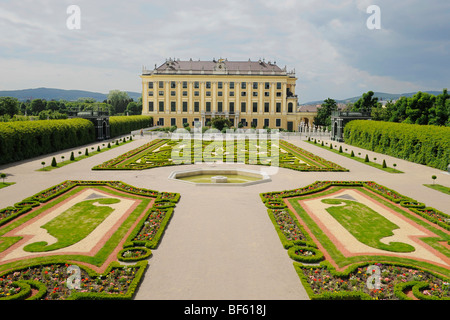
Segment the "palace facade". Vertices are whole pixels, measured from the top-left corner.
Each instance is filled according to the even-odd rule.
[[[295,89],[297,79],[294,72],[290,72],[277,66],[275,62],[255,61],[230,61],[223,59],[208,61],[182,61],[175,59],[169,59],[159,67],[155,66],[154,70],[143,70],[142,74],[143,110],[142,114],[153,116],[155,125],[183,127],[187,123],[192,128],[194,121],[201,121],[204,126],[213,118],[219,116],[228,117],[236,128],[263,128],[284,129],[290,131],[298,131],[303,118],[298,112],[298,99]]]

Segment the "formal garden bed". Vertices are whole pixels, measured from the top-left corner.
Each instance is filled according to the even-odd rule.
[[[92,168],[94,170],[140,170],[158,167],[186,164],[192,164],[198,162],[229,162],[262,165],[268,166],[273,165],[299,171],[348,171],[348,170],[332,162],[326,160],[285,141],[280,140],[278,145],[269,141],[262,147],[257,143],[248,139],[244,141],[235,141],[231,144],[225,141],[200,141],[190,140],[185,143],[167,139],[156,139],[140,147],[130,151],[118,157],[105,162]],[[190,146],[186,146],[189,142]]]
[[[66,299],[132,299],[145,271],[152,248],[156,248],[160,242],[180,195],[176,193],[164,192],[134,187],[120,181],[74,181],[70,180],[49,188],[10,207],[0,210],[0,300],[23,299],[41,299],[45,300]],[[56,239],[56,243],[47,244],[48,239],[32,232],[34,224],[40,225]],[[69,268],[75,266],[81,271],[76,276],[80,281],[78,287],[69,286],[71,279]],[[144,239],[135,240],[138,235],[145,235]],[[21,230],[28,230],[29,234]]]
[[[319,181],[302,188],[260,194],[262,200],[266,206],[269,216],[288,255],[294,260],[293,264],[308,294],[311,299],[375,299],[398,300],[416,299],[427,300],[450,300],[449,276],[450,254],[450,216],[376,183],[371,181]],[[383,217],[367,205],[366,209],[361,201],[350,196],[358,195],[369,203],[375,203],[389,212],[423,231],[427,236],[417,237],[416,241],[422,240],[424,244],[413,248],[417,250],[426,248],[430,251],[417,253],[406,243],[391,243],[387,246],[379,241],[371,242],[371,238],[391,236],[391,234],[382,234],[396,228],[389,219]],[[345,243],[349,239],[344,232],[335,237],[328,228],[323,215],[333,215],[334,222],[346,228],[346,232],[352,234],[358,241]],[[363,250],[352,252],[351,245],[361,241],[368,243]],[[434,257],[439,262],[426,261]],[[352,224],[346,225],[345,218]],[[323,216],[318,219],[319,213]],[[336,230],[336,224],[332,228]]]

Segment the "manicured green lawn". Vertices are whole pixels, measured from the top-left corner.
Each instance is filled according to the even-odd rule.
[[[76,243],[84,238],[88,235],[113,212],[113,209],[106,205],[120,202],[119,199],[108,198],[106,199],[88,200],[76,204],[72,207],[59,215],[48,223],[42,226],[51,235],[57,239],[56,243],[49,245],[45,242],[36,242],[28,245],[23,249],[26,251],[37,252],[50,251],[66,247]]]
[[[326,204],[339,205],[326,208],[326,211],[330,213],[335,219],[359,241],[371,247],[394,252],[411,252],[415,250],[413,246],[403,243],[394,242],[387,244],[381,242],[380,239],[394,235],[392,231],[399,228],[399,227],[364,204],[349,200],[335,199],[325,199],[321,201]]]
[[[424,184],[424,186],[428,187],[441,192],[446,194],[450,195],[450,188],[448,187],[437,184]]]
[[[7,187],[11,185],[15,184],[15,182],[7,183],[9,182],[0,182],[0,189]]]

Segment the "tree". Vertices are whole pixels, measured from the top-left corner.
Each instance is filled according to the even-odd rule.
[[[317,115],[314,119],[314,125],[325,126],[329,127],[330,125],[331,127],[331,115],[332,111],[336,111],[337,109],[337,104],[335,100],[330,98],[327,98],[319,108],[318,107]]]
[[[53,167],[57,167],[57,164],[56,159],[57,158],[53,157],[51,165]]]
[[[419,91],[419,92],[409,99],[407,104],[406,113],[407,119],[403,122],[407,123],[416,124],[427,125],[429,120],[429,110],[433,107],[436,97],[433,95]]]
[[[126,108],[125,113],[127,113],[130,115],[138,115],[142,114],[142,103],[140,106],[137,102],[131,101],[133,102],[129,102]]]
[[[437,176],[436,175],[432,175],[432,177],[431,177],[433,181],[433,185],[434,183],[437,178]]]
[[[369,92],[363,94],[361,98],[353,105],[352,111],[365,112],[371,112],[373,108],[377,107],[378,103],[378,98],[373,96],[375,95],[373,91],[367,91]]]
[[[41,99],[33,99],[31,103],[31,111],[33,114],[34,115],[38,115],[40,112],[45,110],[47,105],[45,101]]]
[[[19,102],[16,98],[8,97],[0,97],[0,116],[6,114],[13,118],[14,115],[19,113]]]
[[[211,121],[211,123],[212,127],[213,127],[220,131],[226,127],[228,128],[232,127],[233,124],[232,124],[231,120],[222,116],[217,116],[219,117],[214,117]]]
[[[111,104],[113,106],[116,113],[124,113],[128,104],[128,103],[132,101],[129,96],[127,92],[122,91],[118,90],[111,90],[108,95],[107,99],[107,103]]]
[[[74,161],[75,160],[74,153],[72,150],[70,157],[70,161]]]
[[[7,175],[4,173],[0,173],[0,178],[2,178],[4,184],[4,181]]]

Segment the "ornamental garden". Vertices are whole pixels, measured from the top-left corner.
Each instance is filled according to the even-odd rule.
[[[318,181],[312,184],[295,189],[261,193],[260,197],[267,210],[262,212],[272,223],[287,254],[293,261],[293,266],[310,299],[450,300],[450,216],[435,209],[372,181]],[[184,195],[177,193],[138,188],[120,181],[84,181],[68,180],[36,194],[12,206],[0,210],[0,300],[133,299],[152,255],[152,249],[157,248],[171,219],[177,216],[177,204]],[[345,172],[349,170],[283,140],[269,141],[263,146],[249,139],[240,141],[211,141],[155,139],[139,147],[95,166],[91,170],[139,170],[196,163],[233,163],[269,166],[276,164],[282,168],[296,171],[323,172]]]
[[[179,199],[179,194],[136,188],[119,181],[67,181],[43,191],[12,206],[0,210],[0,299],[54,300],[59,299],[131,299],[142,278],[152,249],[157,247]],[[70,268],[78,271],[73,274],[69,273]]]
[[[266,207],[270,218],[288,255],[295,261],[294,266],[311,299],[370,299],[405,300],[412,299],[431,300],[450,299],[449,269],[450,217],[444,213],[371,181],[319,181],[311,185],[293,190],[264,193],[260,195]]]

